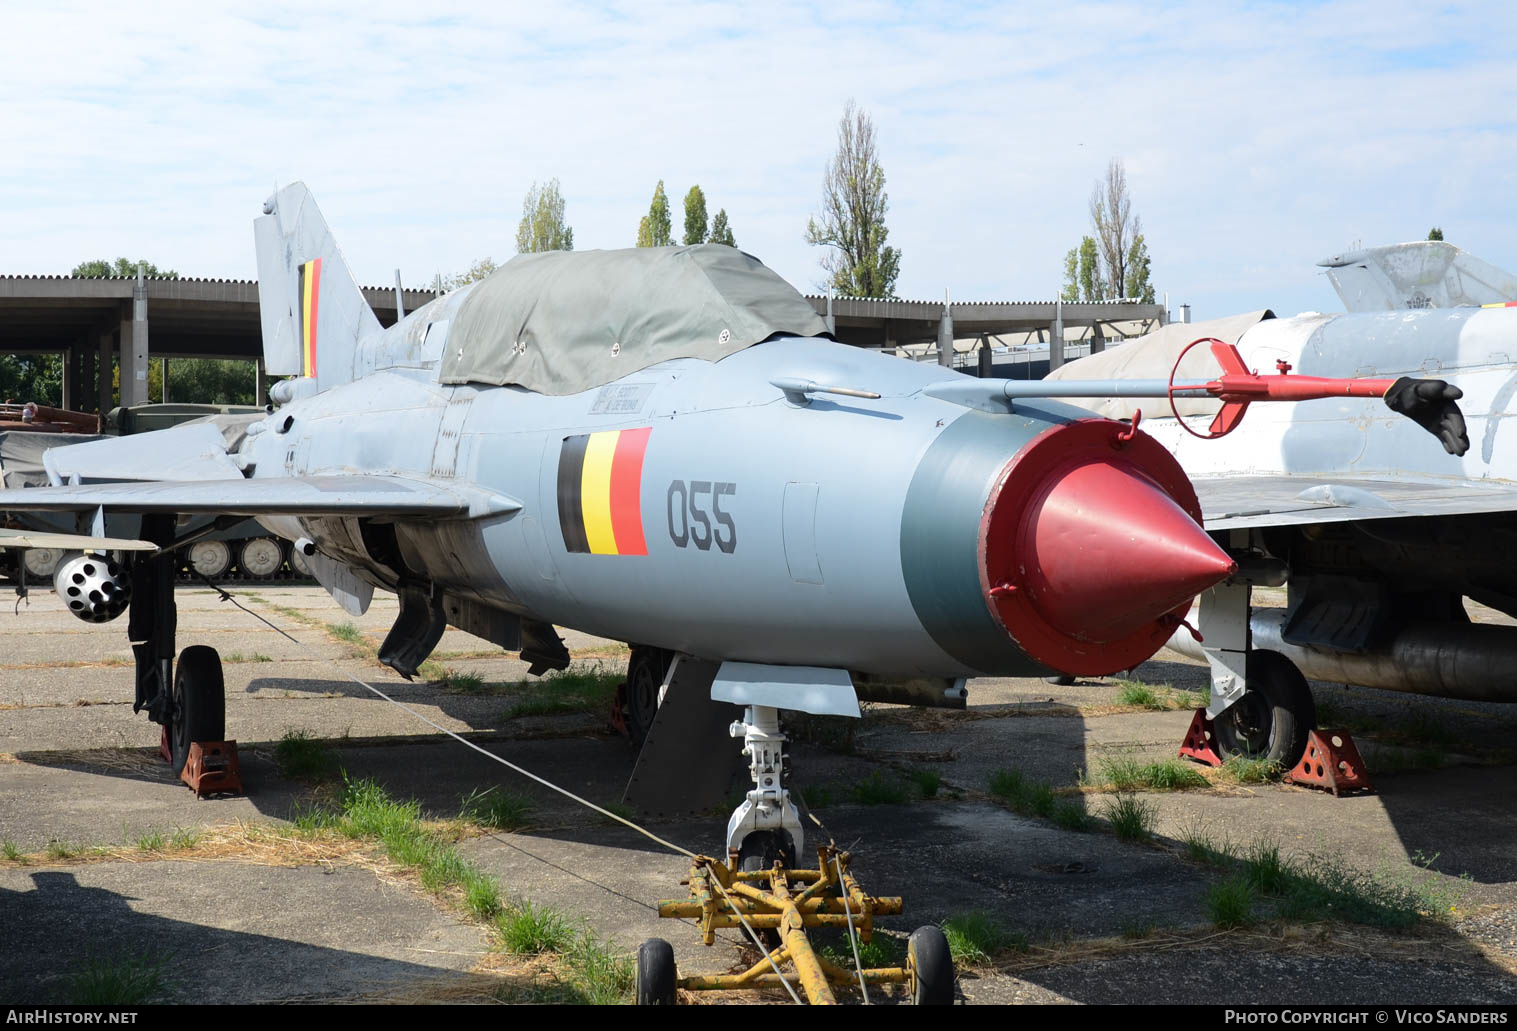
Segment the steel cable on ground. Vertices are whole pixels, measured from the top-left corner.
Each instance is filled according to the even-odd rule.
[[[470,741],[338,666],[330,664],[354,683],[395,706],[474,751],[555,792],[624,825],[651,840],[689,859],[699,858],[696,853],[668,841],[649,830],[554,783]],[[220,593],[222,601],[230,601],[238,608],[259,620],[309,652],[309,647],[258,613],[244,606],[231,594],[207,579],[207,583]]]
[[[569,791],[473,743],[338,666],[327,660],[336,669],[356,684],[473,750],[558,793],[622,824],[661,845],[692,860],[699,858],[696,853],[670,842],[633,822]],[[202,580],[219,593],[221,601],[229,601],[240,610],[252,616],[303,649],[310,651],[309,646],[263,616],[241,604],[232,594],[202,575]],[[796,1004],[803,1004],[741,911],[733,903],[733,909],[757,948],[764,952],[771,966]],[[712,882],[722,896],[732,902],[712,871]]]

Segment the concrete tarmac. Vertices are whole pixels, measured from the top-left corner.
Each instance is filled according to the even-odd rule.
[[[515,716],[521,703],[539,697],[520,661],[451,628],[433,657],[452,685],[407,683],[372,658],[397,609],[386,595],[355,620],[316,587],[255,585],[233,591],[263,622],[206,590],[181,590],[179,645],[213,644],[225,660],[228,735],[239,740],[246,794],[198,802],[153,755],[158,729],[131,711],[133,674],[123,621],[94,627],[71,618],[49,593],[0,618],[0,840],[22,860],[0,859],[0,999],[10,1002],[68,1001],[74,973],[92,957],[137,953],[168,957],[167,1002],[456,1000],[459,985],[539,975],[493,958],[485,931],[363,848],[307,848],[275,833],[323,792],[279,774],[273,745],[294,729],[328,740],[351,777],[372,777],[440,819],[457,815],[462,796],[495,785],[529,796],[536,806],[528,829],[466,837],[458,847],[514,897],[554,906],[629,951],[648,936],[669,938],[684,970],[726,970],[754,958],[730,932],[706,949],[690,925],[656,919],[653,902],[682,895],[685,859],[477,755],[355,683],[365,680],[439,724],[602,805],[618,802],[636,756],[597,711]],[[1057,687],[1036,679],[974,681],[966,712],[871,707],[848,740],[834,723],[809,728],[794,748],[794,770],[827,834],[857,854],[855,869],[868,892],[905,897],[906,915],[884,922],[897,941],[915,926],[978,910],[1028,945],[960,975],[963,1002],[1517,1003],[1517,769],[1511,751],[1517,711],[1316,685],[1332,713],[1381,728],[1357,734],[1376,780],[1376,794],[1344,798],[1272,783],[1136,796],[1154,808],[1154,840],[1128,845],[1101,828],[1081,833],[1009,811],[987,792],[994,773],[1014,768],[1099,817],[1113,797],[1089,786],[1111,759],[1172,756],[1190,720],[1188,710],[1150,711],[1118,705],[1114,679]],[[1217,873],[1187,860],[1182,841],[1199,833],[1241,848],[1261,841],[1415,890],[1444,917],[1403,932],[1372,929],[1334,917],[1220,931],[1211,925],[1206,894]],[[726,816],[714,812],[648,822],[655,832],[694,851],[718,851]],[[1136,672],[1168,699],[1204,685],[1204,669],[1166,655]],[[864,805],[871,783],[909,785],[926,770],[940,776],[936,795]],[[627,656],[617,643],[567,634],[577,662],[618,669]],[[137,847],[150,834],[198,844],[146,853]]]

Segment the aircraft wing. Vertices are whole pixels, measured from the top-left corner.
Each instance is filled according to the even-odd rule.
[[[1193,478],[1207,530],[1292,525],[1327,522],[1422,516],[1444,516],[1517,510],[1517,484],[1499,483],[1488,484],[1470,480],[1397,480],[1292,474],[1288,475],[1236,475]]]
[[[101,483],[0,491],[0,511],[77,511],[170,512],[179,514],[337,516],[359,516],[400,518],[498,515],[521,509],[517,499],[463,484],[383,475],[367,474],[290,477],[265,477],[184,481],[146,481]]]
[[[90,550],[101,551],[146,550],[157,550],[158,546],[150,542],[138,540],[9,529],[0,528],[0,547],[21,550],[34,549]]]

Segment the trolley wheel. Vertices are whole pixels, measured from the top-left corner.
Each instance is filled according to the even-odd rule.
[[[1299,760],[1305,749],[1309,733],[1316,725],[1315,703],[1305,678],[1291,661],[1278,652],[1256,649],[1248,654],[1246,673],[1248,688],[1242,698],[1220,714],[1214,722],[1218,750],[1224,759],[1235,755],[1247,758],[1260,758],[1289,767]]]
[[[940,927],[929,925],[918,928],[908,938],[907,959],[908,985],[913,1005],[953,1005],[955,978],[950,950],[945,936]]]
[[[230,546],[223,541],[217,540],[203,540],[191,545],[188,551],[188,558],[191,569],[198,574],[212,580],[222,577],[230,567],[232,562],[232,552]]]
[[[260,579],[271,577],[278,572],[284,561],[283,551],[278,542],[270,538],[255,538],[244,542],[239,552],[239,565],[243,573],[250,577]]]
[[[51,577],[64,556],[64,550],[48,548],[36,548],[23,550],[21,561],[28,576],[35,578],[44,578]]]
[[[672,660],[672,655],[659,648],[644,646],[634,646],[629,660],[625,695],[627,728],[634,744],[639,745],[645,740],[657,713],[660,691]]]
[[[172,690],[173,712],[170,725],[170,736],[173,774],[177,777],[186,764],[191,743],[197,741],[221,741],[225,739],[225,699],[223,675],[219,655],[214,648],[207,646],[190,646],[180,653],[174,677]]]
[[[672,946],[664,939],[647,939],[638,949],[635,982],[635,996],[637,1005],[674,1005],[676,1001],[676,968]]]
[[[314,575],[306,555],[298,548],[292,547],[289,552],[289,562],[293,571],[301,577],[310,578]]]

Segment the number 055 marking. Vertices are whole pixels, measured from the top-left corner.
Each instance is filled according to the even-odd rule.
[[[733,554],[736,546],[736,530],[732,515],[722,509],[722,497],[736,495],[736,484],[731,482],[694,480],[675,480],[670,483],[666,497],[666,512],[670,539],[678,547],[685,548],[692,544],[701,551],[709,551],[713,544],[724,554]]]

